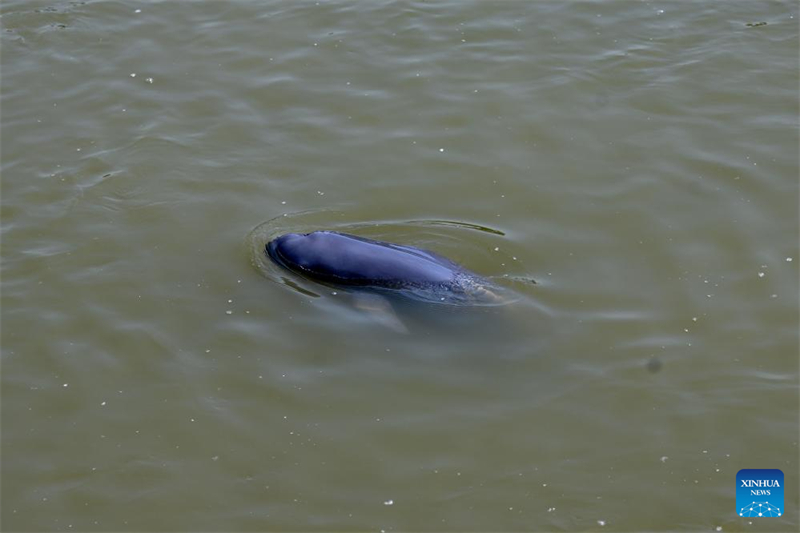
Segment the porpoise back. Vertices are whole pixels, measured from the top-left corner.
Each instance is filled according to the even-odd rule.
[[[434,253],[414,247],[379,241],[332,231],[317,231],[307,234],[285,234],[269,242],[266,247],[266,252],[275,262],[288,269],[311,279],[340,285],[369,286],[394,289],[431,287],[452,285],[458,275],[468,273],[462,266]]]

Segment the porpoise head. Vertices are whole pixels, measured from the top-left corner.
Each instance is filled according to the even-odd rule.
[[[280,264],[292,270],[303,269],[307,269],[320,259],[323,253],[323,248],[318,239],[314,239],[312,234],[289,233],[278,237],[270,241],[266,246],[266,252],[271,258]]]

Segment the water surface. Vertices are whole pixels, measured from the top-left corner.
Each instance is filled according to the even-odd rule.
[[[796,2],[242,2],[82,2],[11,0],[2,6],[2,529],[12,531],[389,531],[658,530],[789,531],[798,527],[798,7]],[[432,249],[513,290],[519,300],[501,308],[455,310],[412,305],[396,310],[410,333],[393,331],[346,299],[321,289],[304,293],[271,278],[253,245],[255,229],[283,215],[319,230],[356,225],[363,235]],[[786,476],[786,515],[762,520],[735,516],[735,475],[740,468],[781,468]]]

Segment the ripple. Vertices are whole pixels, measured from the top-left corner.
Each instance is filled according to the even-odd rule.
[[[288,232],[307,233],[322,229],[352,234],[389,242],[400,242],[406,245],[436,250],[449,258],[454,255],[441,250],[458,251],[458,262],[468,264],[471,256],[485,254],[487,249],[498,253],[500,249],[495,240],[506,234],[501,230],[474,223],[439,219],[401,220],[378,221],[372,220],[355,222],[347,221],[345,212],[326,209],[321,209],[281,215],[257,226],[247,235],[246,242],[251,263],[261,275],[273,282],[279,283],[306,296],[321,297],[320,285],[295,275],[287,276],[287,271],[270,260],[264,251],[267,242]],[[500,296],[484,302],[469,301],[469,305],[504,305],[520,299],[510,287],[515,284],[536,284],[530,276],[490,276],[486,278],[499,283],[504,283],[506,287],[491,287],[491,291]],[[440,303],[440,299],[409,291],[410,297],[432,303]],[[483,240],[468,238],[467,231],[470,236],[481,235]],[[449,299],[446,303],[455,303]]]

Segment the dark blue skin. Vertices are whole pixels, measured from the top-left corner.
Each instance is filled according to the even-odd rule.
[[[415,247],[383,242],[331,231],[317,231],[306,234],[288,234],[275,238],[266,245],[266,254],[282,267],[313,280],[333,285],[375,289],[398,290],[407,296],[424,300],[451,303],[474,303],[475,297],[484,298],[488,292],[496,297],[488,288],[490,284],[486,280],[444,257]]]

